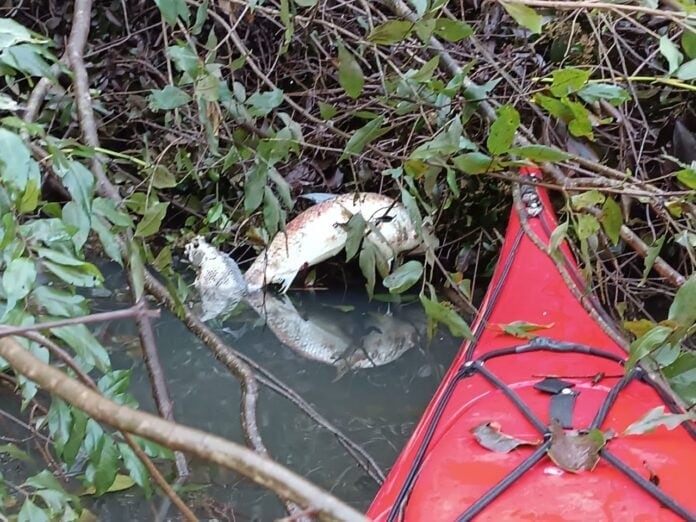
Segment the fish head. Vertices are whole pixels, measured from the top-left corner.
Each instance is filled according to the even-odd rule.
[[[195,237],[189,242],[185,246],[184,252],[190,263],[196,268],[200,267],[207,255],[216,251],[216,249],[206,241],[204,237],[199,235]]]

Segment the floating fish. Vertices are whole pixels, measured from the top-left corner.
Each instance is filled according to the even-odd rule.
[[[260,254],[244,276],[250,292],[271,284],[280,284],[282,293],[286,292],[300,270],[315,265],[336,255],[345,247],[348,235],[345,226],[353,215],[359,214],[376,229],[376,233],[368,226],[365,240],[373,243],[389,263],[400,253],[415,250],[422,246],[420,239],[405,207],[390,197],[374,193],[358,193],[341,195],[312,206],[287,224],[285,230],[276,235],[266,250]]]

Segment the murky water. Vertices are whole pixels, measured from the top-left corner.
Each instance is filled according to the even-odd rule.
[[[386,473],[422,413],[458,348],[459,341],[440,334],[429,346],[422,333],[413,347],[392,362],[376,368],[349,371],[340,377],[336,367],[307,359],[299,352],[284,346],[251,309],[247,309],[214,328],[231,346],[248,355],[298,393],[320,413],[368,452]],[[238,442],[244,441],[239,423],[239,383],[180,322],[167,312],[155,324],[159,353],[174,404],[176,420]],[[359,509],[366,509],[379,486],[355,461],[328,431],[318,425],[287,400],[262,387],[258,411],[258,422],[265,443],[274,458]],[[348,292],[291,293],[292,301],[299,315],[347,336],[375,336],[374,318],[389,312],[394,320],[407,322],[420,332],[424,331],[425,319],[418,304],[390,306],[376,301],[369,302],[361,288]],[[241,520],[271,520],[285,514],[275,496],[232,472],[201,463],[192,463],[193,476],[187,485],[197,486],[195,494],[202,504],[208,506],[210,518]],[[148,376],[135,343],[129,346],[136,333],[135,326],[126,321],[100,327],[102,339],[111,348],[113,367],[133,369],[133,390],[143,409],[154,411]],[[161,499],[147,500],[136,490],[106,496],[94,502],[93,509],[101,520],[152,520],[160,509]],[[125,288],[120,274],[103,266],[109,288]],[[99,310],[115,306],[112,297],[94,303]],[[177,518],[177,512],[171,507],[165,518]]]

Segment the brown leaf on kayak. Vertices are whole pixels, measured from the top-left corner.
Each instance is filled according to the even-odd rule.
[[[553,327],[555,323],[545,324],[538,324],[521,321],[515,321],[507,324],[498,324],[497,326],[505,333],[518,338],[529,339],[536,337],[531,332],[542,329],[548,329]]]
[[[599,454],[605,443],[616,435],[611,429],[606,432],[596,429],[592,430],[588,433],[580,433],[573,431],[566,432],[558,422],[553,420],[550,426],[551,436],[551,445],[547,453],[551,459],[559,468],[572,473],[578,473],[582,471],[592,471],[599,460]]]
[[[495,422],[488,422],[478,425],[470,430],[474,435],[478,443],[485,448],[497,452],[507,453],[521,446],[538,446],[541,441],[527,441],[516,438],[501,432],[501,425]]]

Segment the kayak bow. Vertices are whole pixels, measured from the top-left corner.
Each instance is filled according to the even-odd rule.
[[[531,183],[518,188],[499,262],[473,329],[474,340],[463,345],[422,418],[369,509],[368,516],[378,521],[527,520],[696,520],[696,431],[693,423],[685,423],[670,432],[664,426],[644,435],[622,436],[626,428],[654,408],[664,406],[666,411],[680,411],[665,393],[639,368],[625,372],[626,351],[620,345],[625,344],[588,291],[566,243],[560,245],[551,257],[548,247],[557,222],[546,192]],[[599,453],[599,460],[594,470],[569,473],[549,458],[552,419],[566,429],[614,431],[617,435]],[[538,443],[505,453],[484,449],[471,431],[489,422],[516,439]],[[523,340],[504,332],[500,326],[519,321],[543,326],[530,334],[544,336]],[[541,175],[537,169],[529,168],[521,172],[531,180]]]

